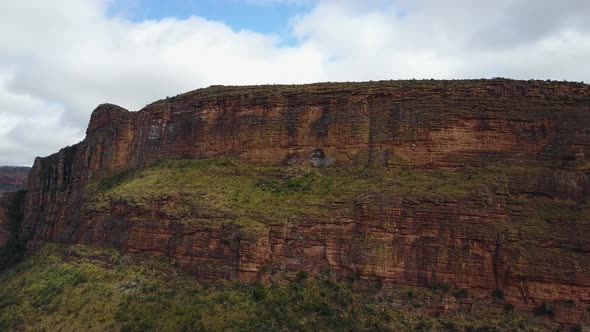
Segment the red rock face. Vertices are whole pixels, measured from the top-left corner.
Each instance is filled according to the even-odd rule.
[[[157,102],[133,114],[114,105],[100,105],[93,113],[85,140],[54,155],[36,160],[29,179],[23,233],[33,234],[28,246],[35,249],[43,240],[119,247],[126,251],[171,256],[201,279],[227,278],[247,281],[272,278],[273,271],[318,271],[328,267],[340,275],[410,285],[427,286],[435,282],[446,282],[482,295],[499,288],[516,307],[531,308],[548,301],[558,307],[556,319],[565,322],[588,321],[590,301],[590,221],[550,226],[551,234],[512,232],[510,225],[525,222],[539,206],[528,206],[525,200],[512,199],[518,195],[567,200],[584,206],[590,187],[587,158],[590,153],[590,86],[582,84],[532,81],[484,80],[480,81],[425,81],[228,88],[218,87],[199,90]],[[269,222],[268,227],[252,229],[213,221],[228,218],[217,211],[199,211],[199,218],[213,222],[186,225],[167,215],[164,207],[177,204],[177,197],[161,197],[148,208],[139,208],[125,201],[113,202],[103,210],[84,209],[84,189],[89,180],[131,168],[142,168],[162,159],[228,156],[263,165],[294,165],[317,166],[401,164],[422,169],[476,167],[493,163],[541,163],[555,165],[553,173],[508,180],[510,196],[502,192],[461,200],[407,200],[402,197],[392,200],[376,196],[363,201],[335,204],[330,220],[312,215],[295,217],[301,220]]]
[[[7,199],[3,196],[5,195],[0,194],[0,250],[5,247],[9,240],[10,233],[9,229],[8,224],[9,223],[8,216],[4,202]]]
[[[0,166],[0,193],[5,192],[17,191],[26,187],[27,178],[30,167],[18,167]]]

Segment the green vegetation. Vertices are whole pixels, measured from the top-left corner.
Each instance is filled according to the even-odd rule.
[[[500,300],[504,300],[505,296],[503,291],[499,289],[495,289],[492,293],[492,296],[495,298]]]
[[[227,222],[240,225],[242,230],[256,232],[267,231],[269,225],[290,222],[306,222],[325,223],[344,218],[353,218],[359,207],[370,213],[379,213],[384,206],[404,206],[405,213],[430,212],[441,203],[462,202],[458,207],[464,215],[485,216],[501,207],[507,211],[491,214],[500,216],[508,211],[512,219],[499,219],[486,222],[454,224],[460,231],[485,237],[494,232],[519,241],[506,241],[503,248],[512,255],[522,257],[530,274],[562,275],[578,262],[590,262],[586,257],[565,248],[547,248],[540,250],[538,245],[559,237],[568,238],[568,230],[590,221],[590,206],[586,203],[540,195],[539,179],[552,178],[556,168],[550,164],[523,165],[516,163],[509,165],[494,164],[476,168],[446,169],[420,169],[396,165],[373,167],[346,166],[319,168],[258,166],[230,158],[214,158],[198,160],[166,160],[142,170],[129,170],[115,174],[103,174],[87,186],[88,199],[84,208],[92,211],[109,210],[112,201],[124,201],[128,206],[149,212],[155,201],[170,201],[175,204],[160,204],[160,211],[166,214],[168,219],[188,223],[212,223]],[[353,240],[355,247],[366,254],[368,250],[387,250],[385,246],[377,247],[368,244],[374,241],[366,236]],[[424,245],[460,263],[462,252],[439,252],[444,249],[435,241]]]
[[[262,230],[267,224],[299,221],[328,222],[339,216],[352,217],[355,207],[362,206],[364,210],[381,209],[381,201],[396,205],[406,201],[415,209],[427,209],[438,202],[462,202],[466,214],[486,215],[489,204],[501,205],[514,210],[511,214],[519,219],[511,221],[494,220],[490,223],[471,223],[469,233],[489,233],[491,227],[512,237],[518,237],[520,243],[548,241],[564,230],[564,225],[587,223],[590,217],[590,208],[588,204],[534,194],[538,189],[538,179],[553,177],[554,165],[492,165],[452,170],[439,169],[431,170],[394,165],[375,167],[344,166],[313,169],[302,167],[264,167],[229,158],[215,158],[198,160],[166,160],[142,170],[128,170],[115,174],[103,174],[88,185],[85,209],[94,210],[108,209],[112,201],[124,201],[132,207],[149,210],[157,200],[171,200],[175,204],[164,204],[162,210],[171,219],[187,223],[200,222],[210,218],[201,218],[202,210],[219,216],[219,220],[230,220]],[[560,252],[547,254],[559,264]],[[547,266],[532,261],[532,268]]]
[[[537,316],[549,316],[551,317],[555,315],[555,313],[553,307],[544,302],[538,306],[534,309],[534,314]]]
[[[550,321],[536,319],[532,316],[506,312],[502,309],[476,299],[472,306],[437,318],[423,313],[421,308],[441,307],[447,295],[424,288],[397,287],[368,294],[360,283],[338,281],[327,271],[321,275],[312,276],[302,272],[275,278],[272,285],[252,284],[248,285],[221,281],[202,285],[164,259],[129,257],[114,250],[78,246],[46,245],[33,256],[0,275],[0,330],[47,331],[267,331],[287,330],[308,331],[366,331],[466,330],[475,331],[526,331],[543,330],[555,327]]]
[[[446,283],[439,283],[435,282],[430,285],[430,289],[434,291],[440,290],[441,291],[445,293],[449,292],[450,291],[452,287],[450,284]]]
[[[324,94],[349,93],[372,93],[392,91],[398,91],[402,89],[419,89],[427,91],[430,89],[439,93],[445,89],[459,89],[468,87],[475,91],[474,87],[487,88],[505,84],[526,85],[528,95],[540,97],[556,95],[558,96],[567,97],[558,87],[563,86],[575,86],[583,90],[588,86],[584,83],[534,80],[520,81],[501,78],[493,79],[447,80],[424,79],[420,80],[390,80],[359,82],[326,82],[320,83],[284,85],[280,84],[268,85],[234,86],[213,85],[209,87],[195,90],[175,96],[160,100],[148,106],[154,106],[171,100],[188,98],[201,101],[209,99],[224,98],[235,96],[267,96],[282,95],[294,97],[304,92],[311,96]]]
[[[469,293],[467,289],[465,289],[461,288],[463,289],[458,289],[453,291],[453,296],[455,296],[457,298],[467,298],[469,295]]]
[[[88,186],[87,190],[89,199],[86,208],[100,209],[108,206],[111,200],[125,199],[129,203],[138,207],[149,207],[154,199],[165,197],[174,197],[181,203],[167,213],[179,220],[190,222],[200,209],[220,211],[227,215],[250,218],[263,223],[303,215],[319,218],[333,213],[332,204],[345,202],[352,203],[367,200],[374,196],[395,200],[405,199],[410,200],[444,200],[485,195],[498,185],[498,176],[492,172],[471,169],[460,171],[434,170],[420,170],[402,167],[332,167],[317,169],[301,168],[261,167],[226,158],[196,160],[167,160],[143,170],[130,170],[109,176],[105,175]]]

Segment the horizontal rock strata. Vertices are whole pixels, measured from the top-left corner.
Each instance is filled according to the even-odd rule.
[[[327,267],[340,275],[400,284],[426,286],[445,282],[483,295],[501,289],[506,300],[522,308],[533,308],[547,302],[556,308],[556,320],[571,323],[588,322],[590,313],[590,210],[587,206],[590,186],[590,86],[578,83],[498,80],[454,81],[396,81],[364,83],[330,83],[295,86],[213,87],[161,100],[135,113],[109,104],[99,106],[92,115],[85,140],[48,157],[37,159],[29,177],[23,234],[33,236],[28,245],[32,250],[45,241],[111,246],[130,252],[169,256],[202,279],[266,280],[279,270],[319,272]],[[467,176],[464,182],[477,184],[469,174],[482,179],[481,186],[458,192],[456,186],[429,188],[427,183],[404,181],[397,185],[406,191],[356,192],[326,200],[292,202],[293,206],[308,204],[291,215],[283,214],[277,217],[254,210],[224,207],[231,189],[213,204],[201,204],[196,192],[145,193],[136,197],[117,191],[118,180],[130,173],[157,167],[159,160],[227,158],[258,167],[265,172],[284,172],[271,178],[280,182],[292,170],[317,169],[319,179],[344,180],[330,170],[344,169],[361,183],[363,169],[410,169],[414,180],[442,171]],[[100,195],[90,190],[99,180],[106,186]],[[259,182],[253,190],[275,190]],[[214,201],[205,189],[202,202]],[[258,179],[262,173],[249,172]]]

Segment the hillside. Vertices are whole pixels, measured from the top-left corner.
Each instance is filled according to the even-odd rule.
[[[302,272],[283,275],[268,287],[258,284],[244,284],[219,280],[213,283],[199,284],[189,275],[182,272],[169,260],[125,255],[113,249],[100,249],[81,246],[46,245],[32,258],[0,277],[0,330],[53,331],[59,330],[72,331],[272,331],[282,330],[303,331],[507,331],[532,331],[555,330],[558,324],[534,315],[515,312],[512,307],[500,299],[473,299],[468,292],[451,288],[443,284],[424,289],[402,286],[389,287],[380,283],[365,285],[354,279],[338,280],[327,270],[314,277]]]
[[[26,188],[26,181],[31,167],[20,167],[4,166],[0,166],[0,193],[4,192],[15,191]]]
[[[232,319],[239,325],[194,319],[191,323],[214,330],[256,328],[254,317],[267,317],[269,325],[302,331],[316,325],[338,330],[337,319],[365,331],[373,321],[380,330],[418,329],[424,323],[435,329],[514,329],[547,329],[561,324],[574,327],[590,325],[590,86],[583,83],[498,80],[356,82],[287,86],[211,87],[160,100],[135,113],[111,104],[102,104],[93,112],[84,141],[44,158],[37,158],[30,174],[26,196],[13,198],[0,215],[0,224],[13,225],[8,241],[15,248],[27,247],[32,256],[3,275],[3,282],[14,290],[22,279],[53,280],[51,264],[70,264],[57,284],[28,285],[4,306],[10,311],[44,316],[34,323],[3,318],[5,326],[41,329],[69,309],[68,299],[82,289],[92,292],[107,288],[114,292],[146,261],[161,257],[173,266],[174,280],[166,279],[166,266],[151,269],[160,290],[129,299],[129,312],[160,313],[163,307],[140,306],[139,302],[166,303],[180,295],[165,292],[166,285],[178,282],[179,292],[189,292],[206,304],[199,309]],[[97,326],[141,328],[138,324],[147,317],[114,317],[115,307],[104,306],[111,318]],[[70,258],[67,250],[101,250],[105,248],[119,258],[112,262],[101,254]],[[315,293],[348,298],[351,307],[316,297]],[[148,328],[159,329],[170,322],[163,316]],[[41,291],[41,305],[27,304],[36,291]],[[92,307],[100,303],[94,295],[80,295]],[[272,314],[274,307],[295,310],[284,316]],[[425,297],[416,307],[407,292]],[[174,310],[197,310],[192,302]],[[268,301],[255,298],[258,291],[268,295]],[[217,296],[225,298],[217,304],[208,301]],[[107,286],[93,276],[105,275]]]

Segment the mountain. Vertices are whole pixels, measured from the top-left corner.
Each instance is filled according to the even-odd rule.
[[[52,254],[48,246],[58,244],[80,248],[113,248],[126,259],[166,257],[176,272],[203,282],[260,283],[281,294],[281,279],[297,286],[296,280],[309,278],[309,288],[328,276],[333,283],[351,280],[366,292],[380,294],[410,287],[404,298],[392,296],[385,310],[410,304],[407,293],[429,288],[441,300],[430,306],[432,315],[469,313],[482,306],[514,308],[519,312],[550,316],[554,323],[583,326],[590,323],[590,115],[590,86],[581,83],[498,80],[396,81],[231,87],[215,86],[160,100],[134,113],[112,104],[99,105],[92,114],[85,140],[50,156],[36,159],[30,174],[26,196],[11,208],[18,222],[18,242],[56,264],[69,264],[68,248]],[[311,305],[315,314],[334,312],[334,303],[321,301]],[[26,295],[13,301],[14,310]]]
[[[0,193],[5,192],[11,191],[15,191],[26,188],[26,183],[30,167],[22,167],[4,166],[0,166]]]

